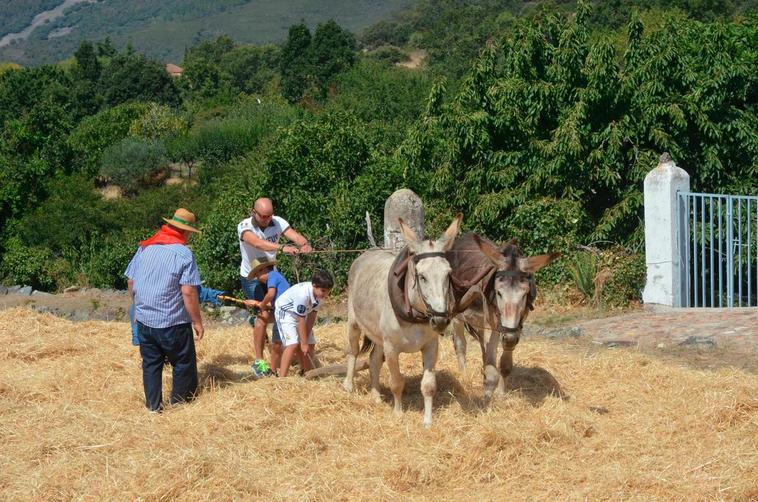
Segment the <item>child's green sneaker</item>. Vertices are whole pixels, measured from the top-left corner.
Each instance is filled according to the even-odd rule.
[[[256,378],[260,378],[272,375],[272,371],[267,361],[263,360],[256,360],[252,365],[251,369],[254,374]]]

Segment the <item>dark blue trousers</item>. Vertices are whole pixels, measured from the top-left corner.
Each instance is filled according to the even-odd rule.
[[[170,403],[174,404],[189,401],[194,397],[198,384],[198,378],[195,347],[191,324],[187,323],[165,328],[153,328],[138,322],[138,333],[140,344],[140,352],[142,357],[143,383],[147,408],[152,411],[160,411],[162,407],[162,373],[165,360],[173,366],[173,380]]]

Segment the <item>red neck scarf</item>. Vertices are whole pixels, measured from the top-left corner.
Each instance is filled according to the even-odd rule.
[[[145,247],[157,244],[178,244],[187,245],[187,239],[182,232],[167,225],[163,225],[152,237],[140,242],[140,247]]]

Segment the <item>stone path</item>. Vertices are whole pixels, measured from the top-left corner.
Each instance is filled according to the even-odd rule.
[[[662,348],[678,346],[684,347],[688,346],[705,348],[716,347],[727,348],[749,354],[758,354],[758,308],[742,308],[740,309],[666,309],[646,310],[618,316],[581,322],[577,323],[584,335],[590,336],[594,343],[609,346],[641,346]]]

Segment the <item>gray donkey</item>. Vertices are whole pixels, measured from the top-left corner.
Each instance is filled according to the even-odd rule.
[[[445,253],[452,247],[463,217],[459,213],[439,240],[420,240],[406,224],[400,219],[401,233],[407,245],[397,256],[386,250],[370,250],[360,255],[351,266],[348,279],[348,332],[347,375],[343,383],[346,390],[352,392],[356,361],[361,334],[365,337],[362,352],[371,348],[370,365],[371,392],[376,402],[381,402],[379,387],[379,375],[384,358],[390,371],[390,385],[394,398],[394,413],[402,415],[402,396],[404,381],[399,365],[399,354],[422,351],[423,373],[421,388],[424,400],[424,426],[429,427],[432,422],[432,403],[436,388],[435,366],[437,361],[439,339],[454,314],[454,298],[450,280],[451,268]]]
[[[560,252],[536,256],[525,256],[514,239],[500,246],[475,234],[467,233],[457,239],[447,256],[453,270],[451,275],[456,299],[456,317],[452,322],[452,330],[459,367],[464,370],[465,364],[466,340],[463,332],[465,327],[479,343],[482,352],[485,399],[490,401],[497,387],[499,393],[504,393],[505,381],[513,369],[513,352],[519,341],[523,325],[533,305],[536,294],[535,273],[559,257]],[[503,350],[498,364],[497,357],[499,344]]]

